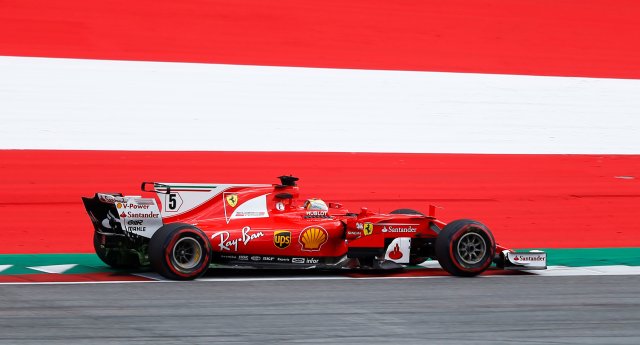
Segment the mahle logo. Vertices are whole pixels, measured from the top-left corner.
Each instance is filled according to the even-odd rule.
[[[278,230],[280,231],[275,231],[274,234],[273,241],[275,246],[281,249],[287,248],[290,245],[291,241],[291,233],[290,231]]]

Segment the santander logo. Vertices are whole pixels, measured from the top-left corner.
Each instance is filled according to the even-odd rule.
[[[393,260],[400,260],[403,256],[402,250],[401,252],[399,246],[399,245],[397,242],[393,250],[389,254],[389,258]]]
[[[411,225],[403,225],[399,226],[387,225],[386,227],[385,225],[381,231],[384,233],[388,232],[395,233],[412,233],[417,232],[417,228]]]

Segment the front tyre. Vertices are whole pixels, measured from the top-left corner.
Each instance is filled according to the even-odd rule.
[[[174,223],[163,226],[155,232],[150,241],[149,248],[149,258],[152,268],[158,273],[166,278],[174,280],[192,280],[199,277],[206,272],[209,266],[211,255],[211,248],[210,243],[206,235],[199,229],[191,225],[180,223]]]
[[[479,222],[472,220],[463,219],[452,222],[445,226],[438,236],[436,242],[436,256],[443,269],[453,275],[468,277],[477,275],[483,272],[490,266],[496,250],[495,241],[491,232],[486,226]]]

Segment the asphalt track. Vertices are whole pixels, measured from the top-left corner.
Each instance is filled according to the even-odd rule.
[[[0,285],[0,344],[28,344],[33,343],[64,344],[75,343],[114,344],[239,343],[435,344],[638,344],[640,340],[640,276],[578,277],[501,276],[466,279],[462,278],[319,280],[327,275],[305,274],[302,280],[233,280],[215,281],[58,285]]]

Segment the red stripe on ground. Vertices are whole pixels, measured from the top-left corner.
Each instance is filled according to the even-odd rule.
[[[640,78],[640,24],[640,1],[579,0],[405,0],[397,1],[375,0],[283,0],[275,2],[259,0],[97,1],[73,0],[44,1],[32,0],[5,0],[0,3],[0,41],[0,55],[167,61],[373,69],[387,69],[628,78]]]
[[[640,234],[635,217],[640,206],[640,179],[620,178],[636,174],[640,169],[640,156],[552,155],[466,155],[432,154],[307,153],[197,152],[47,151],[6,151],[0,151],[0,253],[61,253],[92,252],[92,226],[80,200],[80,196],[89,196],[98,191],[140,195],[140,181],[227,183],[273,183],[277,175],[288,174],[299,176],[302,195],[341,202],[353,211],[364,205],[373,210],[387,212],[397,208],[413,208],[426,211],[430,203],[442,206],[437,215],[446,221],[462,218],[473,218],[485,222],[493,231],[499,243],[513,247],[640,247]]]
[[[28,283],[63,282],[88,282],[111,281],[151,281],[151,279],[138,276],[125,274],[106,273],[69,274],[34,274],[12,275],[0,275],[0,283]]]

